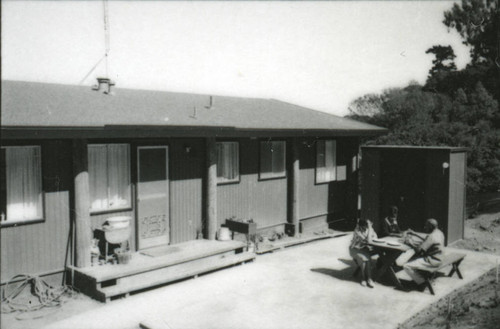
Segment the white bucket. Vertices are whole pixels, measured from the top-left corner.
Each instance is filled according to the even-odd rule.
[[[129,226],[124,228],[117,228],[119,229],[114,228],[110,230],[105,231],[105,238],[108,243],[117,244],[124,242],[128,240],[131,234],[131,230]]]
[[[229,228],[225,227],[221,227],[219,230],[218,235],[218,240],[221,241],[226,241],[231,240],[230,233],[230,232]]]
[[[114,216],[116,217],[111,217],[107,219],[107,223],[108,222],[111,229],[118,229],[125,228],[129,227],[131,218],[127,216]]]

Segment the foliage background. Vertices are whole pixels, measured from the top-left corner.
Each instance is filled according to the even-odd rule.
[[[388,128],[389,133],[376,139],[364,141],[368,144],[409,145],[422,146],[452,146],[468,148],[467,191],[471,194],[482,192],[498,191],[500,186],[500,14],[498,0],[462,0],[461,4],[454,4],[451,10],[445,12],[443,23],[450,29],[454,29],[461,35],[464,44],[470,47],[471,61],[463,70],[457,70],[454,61],[455,56],[451,46],[437,44],[425,52],[434,55],[433,65],[424,86],[411,81],[406,87],[388,89],[379,94],[367,94],[350,103],[348,117],[380,126]]]

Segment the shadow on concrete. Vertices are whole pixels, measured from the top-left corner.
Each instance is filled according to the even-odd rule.
[[[355,282],[360,282],[361,279],[359,271],[357,274],[356,271],[357,265],[353,259],[339,258],[337,260],[349,266],[341,270],[328,268],[314,268],[310,271],[327,275],[341,280]],[[396,289],[393,282],[386,277],[387,276],[378,277],[377,269],[375,264],[373,264],[373,276],[376,282],[384,286],[393,287]]]
[[[349,267],[340,270],[336,269],[328,268],[314,268],[310,270],[313,272],[320,273],[342,280],[347,281],[358,282],[359,280],[358,275],[355,275],[356,269],[356,265],[353,259],[345,259],[339,258],[338,260],[349,266]]]
[[[345,264],[350,266],[351,268],[352,266],[353,271],[354,271],[357,265],[356,264],[354,260],[350,258],[348,259],[342,258],[338,258],[337,260]]]

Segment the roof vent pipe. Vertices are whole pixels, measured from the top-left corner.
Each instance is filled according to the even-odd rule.
[[[210,96],[209,99],[209,105],[205,107],[208,109],[212,109],[216,106],[214,106],[215,102],[215,98],[214,96]]]
[[[111,79],[107,78],[98,77],[97,80],[98,84],[93,86],[92,89],[96,91],[100,91],[101,89],[101,85],[103,85],[103,89],[102,90],[104,94],[113,95],[114,95],[114,91],[113,93],[112,88],[115,84]]]

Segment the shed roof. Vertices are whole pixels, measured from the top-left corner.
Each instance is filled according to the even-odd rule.
[[[340,135],[361,136],[385,134],[386,129],[353,120],[271,99],[246,98],[217,96],[212,97],[212,108],[209,107],[211,96],[206,95],[147,90],[115,89],[114,95],[106,95],[87,86],[82,86],[16,81],[2,81],[2,128],[4,132],[10,129],[52,129],[85,128],[89,129],[122,128],[141,128],[170,129],[194,128],[223,129],[237,131],[269,131],[322,132],[328,135]]]

